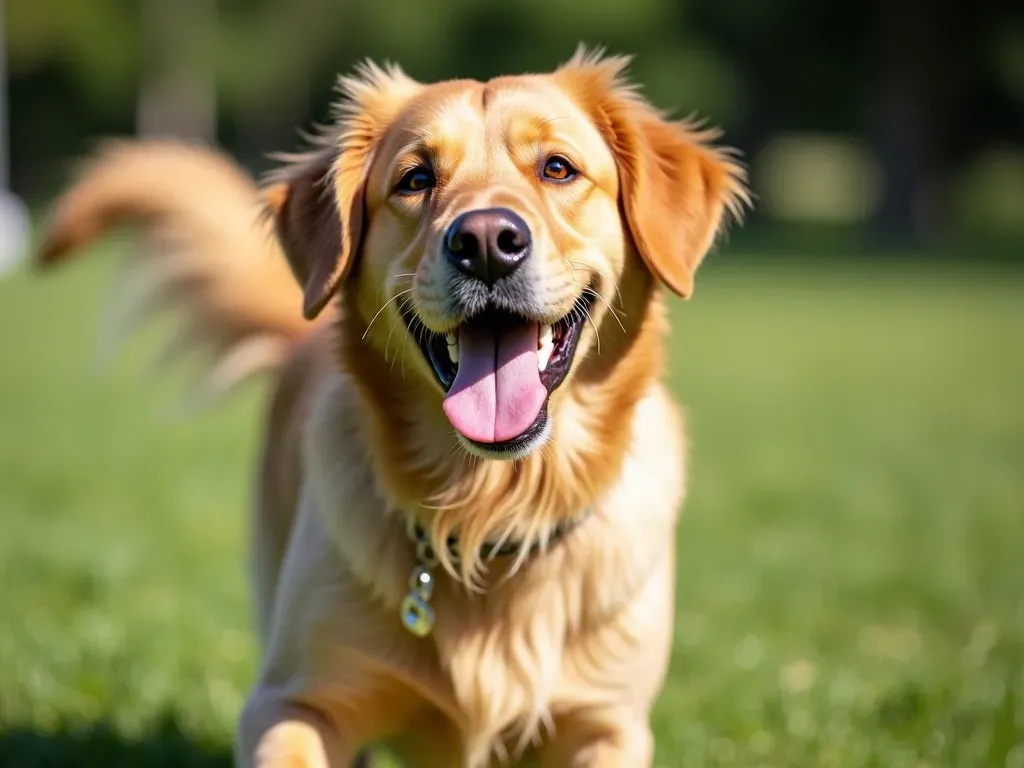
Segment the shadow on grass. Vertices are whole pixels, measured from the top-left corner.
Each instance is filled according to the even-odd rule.
[[[137,737],[124,736],[108,723],[102,722],[86,726],[62,727],[47,731],[24,727],[16,727],[0,730],[0,765],[21,768],[89,768],[102,766],[106,768],[167,768],[185,766],[192,768],[233,768],[231,745],[195,737],[182,731],[172,715],[159,720],[150,731]]]
[[[0,768],[233,768],[232,746],[210,739],[198,738],[183,732],[172,713],[160,719],[149,732],[139,737],[127,737],[106,721],[85,726],[61,727],[46,731],[25,727],[0,728]],[[376,768],[382,764],[368,754],[360,754],[351,768]]]

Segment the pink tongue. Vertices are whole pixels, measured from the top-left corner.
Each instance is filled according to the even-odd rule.
[[[482,443],[503,442],[520,436],[531,426],[538,416],[548,394],[540,379],[537,364],[538,327],[534,322],[512,328],[499,337],[488,331],[464,327],[459,329],[459,361],[455,380],[443,404],[444,411],[455,429],[467,438]]]

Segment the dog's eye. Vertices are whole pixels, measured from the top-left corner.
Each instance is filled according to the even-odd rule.
[[[545,179],[559,182],[563,182],[571,180],[577,175],[578,171],[563,157],[555,155],[548,159],[545,164],[543,170],[543,175]]]
[[[408,195],[417,194],[431,188],[435,185],[435,178],[433,173],[429,168],[423,167],[417,167],[405,173],[401,178],[395,188],[399,193]]]

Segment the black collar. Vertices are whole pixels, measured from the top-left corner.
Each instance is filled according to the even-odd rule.
[[[530,541],[502,540],[494,542],[485,542],[481,549],[482,560],[493,560],[498,558],[520,556],[526,550],[526,558],[532,557],[545,545],[550,546],[572,531],[590,515],[588,511],[577,517],[562,521],[555,525],[545,540],[539,537]],[[438,561],[427,531],[421,522],[410,516],[407,520],[407,534],[416,546],[418,558],[426,565],[434,565]],[[447,554],[452,563],[457,563],[461,557],[458,536],[450,535],[446,541]]]
[[[434,568],[440,563],[425,526],[410,516],[407,520],[407,531],[416,548],[416,560],[409,577],[409,591],[400,604],[400,618],[403,625],[413,635],[422,638],[430,634],[435,622],[435,612],[430,602],[435,586]],[[481,550],[483,560],[514,556],[524,560],[532,556],[543,547],[564,537],[587,517],[587,512],[576,518],[556,524],[546,539],[539,538],[529,542],[500,540],[492,543],[485,543]],[[448,557],[453,565],[460,562],[459,540],[457,536],[449,536],[445,544]]]

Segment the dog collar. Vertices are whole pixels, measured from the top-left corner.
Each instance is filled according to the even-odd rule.
[[[435,617],[434,610],[430,604],[435,582],[434,570],[440,561],[425,527],[411,515],[407,519],[407,534],[415,546],[417,562],[410,575],[408,593],[402,602],[400,610],[402,624],[409,632],[418,637],[424,637],[430,634],[434,625]],[[533,557],[545,544],[540,537],[530,542],[508,541],[486,542],[481,549],[485,560],[492,560],[500,557],[521,556],[526,549],[525,558]],[[556,542],[582,523],[589,513],[585,513],[579,517],[557,523],[546,540],[546,546]],[[451,563],[458,563],[460,559],[459,538],[453,535],[447,538],[445,545]]]

